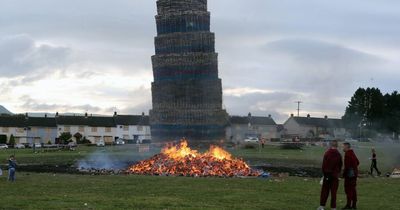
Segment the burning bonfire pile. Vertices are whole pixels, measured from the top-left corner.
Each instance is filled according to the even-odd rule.
[[[208,177],[212,176],[217,177],[229,177],[252,176],[259,176],[261,173],[250,168],[243,160],[234,158],[231,154],[219,147],[215,146],[211,146],[208,152],[201,153],[188,147],[187,141],[183,140],[177,145],[170,145],[164,148],[161,153],[147,160],[142,161],[137,164],[130,167],[127,172],[130,174],[147,175],[181,176],[202,177]]]

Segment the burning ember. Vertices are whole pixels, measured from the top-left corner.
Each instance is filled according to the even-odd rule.
[[[182,140],[179,145],[170,145],[164,148],[161,154],[156,155],[150,159],[142,161],[137,164],[130,167],[127,172],[131,174],[146,175],[156,175],[179,176],[206,177],[212,176],[225,177],[254,176],[259,176],[261,173],[250,168],[243,160],[239,159],[233,158],[231,154],[219,147],[215,146],[211,146],[209,151],[205,153],[201,153],[188,147],[188,144],[186,140]]]

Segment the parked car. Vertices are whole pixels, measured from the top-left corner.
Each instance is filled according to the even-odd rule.
[[[35,143],[33,144],[29,144],[29,148],[34,148],[32,147],[38,148],[42,148],[42,144],[40,143]]]
[[[347,138],[346,137],[345,142],[354,143],[358,143],[359,141],[355,139],[351,138]]]
[[[68,147],[72,148],[73,147],[77,147],[77,144],[74,142],[69,142],[68,145]]]
[[[151,144],[152,143],[151,139],[143,139],[141,142],[141,144]]]
[[[99,147],[105,147],[105,142],[103,141],[99,141],[95,144]]]
[[[15,143],[14,148],[19,149],[24,149],[25,147],[25,145],[21,144],[16,144]]]
[[[115,144],[118,145],[125,145],[125,141],[121,139],[117,139],[119,140],[116,140]]]
[[[4,144],[0,144],[0,149],[8,149],[8,145]]]
[[[256,137],[249,137],[244,140],[246,143],[259,143],[259,139]]]

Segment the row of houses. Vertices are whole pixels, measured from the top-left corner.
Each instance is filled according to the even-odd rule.
[[[94,116],[86,114],[81,116],[64,116],[56,114],[54,117],[32,117],[28,115],[8,115],[0,116],[0,135],[6,135],[8,139],[13,135],[17,143],[57,143],[57,139],[64,133],[71,133],[73,141],[84,138],[94,143],[101,141],[107,143],[111,143],[118,139],[123,139],[129,143],[135,143],[140,142],[146,139],[151,139],[151,128],[148,116],[143,113],[142,115],[119,115],[115,112],[113,116]],[[253,116],[250,112],[247,116],[231,116],[226,131],[226,139],[235,142],[240,142],[249,137],[256,137],[270,140],[274,139],[307,138],[337,138],[344,139],[347,134],[341,119],[332,119],[327,117],[321,118],[314,118],[309,115],[306,117],[295,117],[293,114],[285,123],[280,125],[275,122],[272,116]]]
[[[151,139],[151,135],[149,123],[149,117],[144,115],[118,115],[116,113],[112,116],[90,116],[86,114],[82,116],[63,116],[56,114],[55,117],[48,117],[47,115],[43,117],[30,117],[28,114],[24,115],[6,115],[0,116],[0,135],[6,135],[8,139],[13,135],[17,143],[46,143],[50,142],[54,144],[63,133],[71,133],[73,141],[77,141],[80,138],[85,138],[93,143],[96,143],[100,141],[107,143],[111,143],[119,138],[127,140],[125,141],[139,142],[145,139]]]
[[[249,137],[255,137],[269,140],[294,139],[296,138],[301,139],[344,139],[349,136],[341,119],[333,119],[326,116],[323,118],[316,118],[309,115],[305,117],[297,117],[292,114],[284,124],[277,124],[270,115],[267,117],[253,116],[250,112],[247,117],[235,116],[230,117],[230,123],[226,131],[227,140],[228,139],[235,142],[239,142]]]

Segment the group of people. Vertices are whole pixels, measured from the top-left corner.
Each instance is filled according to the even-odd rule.
[[[337,192],[339,185],[339,179],[340,177],[344,178],[344,189],[346,194],[347,200],[347,205],[341,209],[357,209],[357,181],[359,173],[358,167],[360,163],[355,153],[352,148],[351,144],[347,142],[343,143],[344,160],[343,162],[342,157],[338,149],[338,141],[332,141],[329,149],[325,153],[323,160],[322,169],[324,175],[322,183],[322,186],[320,198],[320,206],[317,210],[324,210],[326,204],[330,193],[331,195],[331,209],[336,210],[336,202]],[[372,149],[372,155],[371,173],[372,175],[374,168],[377,172],[379,176],[381,173],[377,167],[377,156],[375,150],[376,149]],[[343,174],[342,172],[343,164],[344,165]]]
[[[8,160],[8,181],[13,182],[15,182],[16,178],[16,174],[15,176],[16,171],[17,163],[16,165],[16,160],[14,155],[11,155],[9,159]],[[3,173],[0,167],[0,175],[1,177]]]

